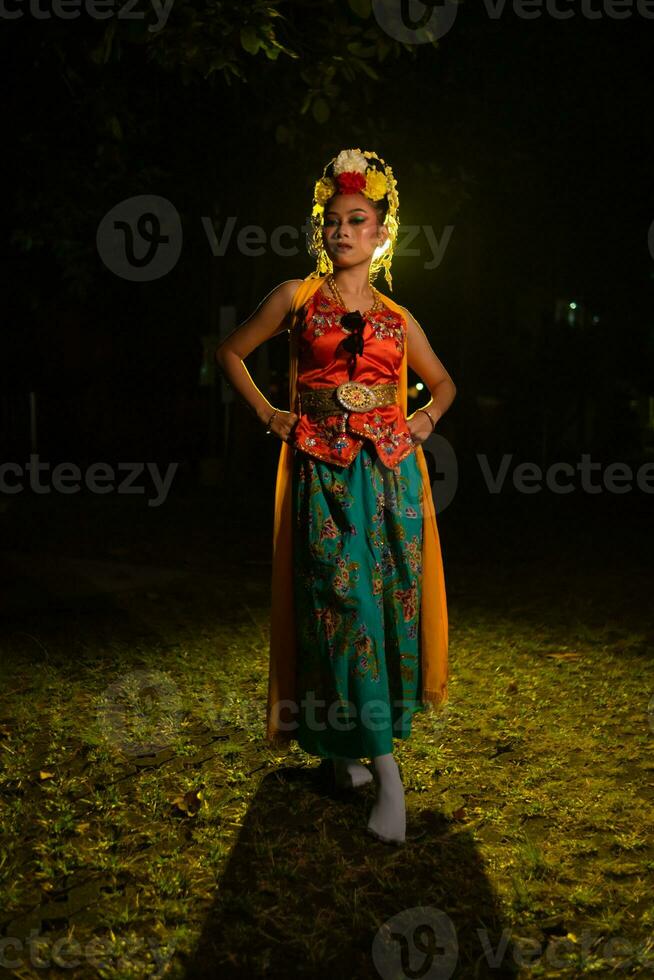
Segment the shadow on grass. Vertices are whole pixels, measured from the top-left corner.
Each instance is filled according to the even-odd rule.
[[[374,794],[373,783],[357,790],[335,791],[328,760],[313,769],[283,767],[263,778],[245,818],[193,955],[184,959],[184,978],[286,976],[383,978],[426,977],[512,977],[517,975],[509,929],[503,926],[493,893],[471,834],[456,828],[437,812],[408,810],[406,845],[388,845],[374,840],[365,829]]]

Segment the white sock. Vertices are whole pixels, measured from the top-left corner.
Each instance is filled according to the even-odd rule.
[[[367,827],[374,836],[388,843],[401,843],[405,842],[406,826],[406,818],[404,789],[396,762],[392,753],[374,757],[373,761],[377,783],[377,798],[372,808]]]
[[[372,781],[373,777],[371,771],[357,760],[343,757],[333,759],[336,784],[340,788],[356,788]]]

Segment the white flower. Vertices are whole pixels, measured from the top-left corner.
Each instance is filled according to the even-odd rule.
[[[341,150],[336,159],[333,168],[334,176],[344,172],[357,172],[365,174],[368,166],[367,161],[359,149]]]

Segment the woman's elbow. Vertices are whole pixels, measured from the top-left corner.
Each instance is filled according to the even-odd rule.
[[[230,352],[228,347],[226,341],[222,341],[218,346],[215,351],[215,360],[221,368],[224,364]]]

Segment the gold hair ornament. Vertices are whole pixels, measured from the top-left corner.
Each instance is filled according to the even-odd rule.
[[[318,259],[316,268],[308,278],[317,278],[333,272],[333,264],[323,245],[324,213],[326,203],[337,193],[346,194],[361,193],[374,203],[386,198],[389,207],[383,223],[388,230],[388,240],[375,250],[370,264],[369,281],[371,285],[382,268],[389,287],[392,291],[391,264],[399,227],[399,199],[396,181],[391,167],[373,152],[356,149],[343,150],[326,165],[321,178],[315,183],[310,231],[307,237],[307,247],[310,254]],[[327,175],[331,167],[331,175]]]

